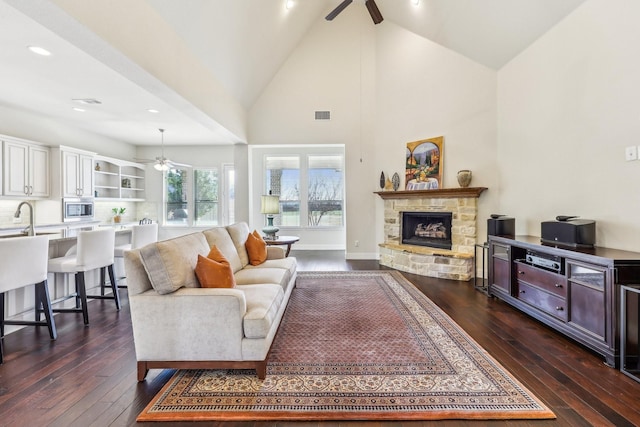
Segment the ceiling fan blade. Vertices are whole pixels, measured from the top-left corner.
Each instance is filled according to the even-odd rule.
[[[353,0],[344,0],[332,11],[325,17],[326,20],[331,21],[339,14],[350,4],[351,4]]]
[[[374,23],[374,24],[378,24],[382,22],[384,18],[382,16],[375,2],[375,0],[366,0],[365,4],[367,8]]]
[[[180,163],[169,160],[166,160],[167,163],[172,166],[183,167],[187,167],[189,168],[193,166],[189,164]]]
[[[154,163],[158,160],[157,159],[139,158],[135,158],[135,156],[133,160],[138,163],[144,163],[142,164],[149,163]]]

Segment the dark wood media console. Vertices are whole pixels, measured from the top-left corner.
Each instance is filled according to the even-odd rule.
[[[539,237],[529,236],[517,236],[513,238],[498,236],[489,236],[489,294],[501,299],[513,306],[598,353],[604,357],[607,364],[613,367],[619,366],[620,334],[619,318],[620,308],[620,285],[640,282],[640,253],[597,247],[589,249],[578,249],[542,244]],[[555,263],[557,266],[545,268],[534,262],[527,262],[527,254]]]

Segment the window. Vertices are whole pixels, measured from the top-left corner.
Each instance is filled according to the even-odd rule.
[[[342,156],[333,155],[329,156],[324,156],[310,155],[308,158],[308,216],[308,225],[312,227],[337,226],[343,226],[343,191]]]
[[[213,226],[218,225],[218,175],[216,169],[196,169],[194,172],[194,210],[195,214],[194,223],[195,226]]]
[[[187,186],[188,182],[188,169],[171,169],[165,172],[165,198],[166,202],[165,209],[165,223],[169,225],[187,224],[188,216],[188,205],[187,200],[188,190]]]
[[[233,164],[226,164],[223,166],[224,174],[224,189],[221,206],[222,206],[223,218],[226,224],[233,224],[235,221],[235,169]]]
[[[342,227],[344,223],[343,207],[344,191],[343,154],[301,154],[297,155],[265,155],[264,159],[265,173],[265,194],[271,193],[280,196],[280,215],[275,217],[274,223],[279,226],[320,228],[325,227]]]
[[[218,225],[219,211],[218,195],[219,191],[217,169],[198,169],[181,168],[177,169],[171,169],[165,172],[165,225],[204,226],[213,226]]]
[[[266,180],[266,194],[280,195],[280,214],[274,218],[275,225],[290,226],[300,226],[300,160],[299,156],[265,156]]]

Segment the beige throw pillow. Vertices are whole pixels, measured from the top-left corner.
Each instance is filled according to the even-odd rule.
[[[195,269],[199,255],[207,256],[210,250],[208,243],[202,233],[195,233],[147,245],[140,250],[141,259],[153,287],[159,294],[166,294],[174,292],[182,287],[200,287],[195,273]]]

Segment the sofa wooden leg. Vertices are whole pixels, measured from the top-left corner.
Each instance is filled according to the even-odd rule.
[[[137,374],[138,380],[139,382],[144,381],[148,372],[148,370],[146,362],[142,361],[143,362],[139,361],[137,363]]]
[[[258,378],[262,380],[266,378],[267,366],[266,360],[265,362],[258,362],[256,365],[256,373]]]

